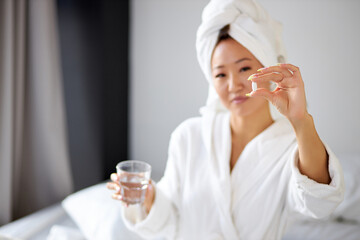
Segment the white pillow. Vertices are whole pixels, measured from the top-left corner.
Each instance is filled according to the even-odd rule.
[[[302,222],[297,224],[290,227],[285,234],[281,240],[320,240],[324,239],[329,240],[340,240],[338,239],[347,240],[359,240],[360,232],[360,224],[349,224],[333,221],[319,220],[315,221]]]
[[[77,240],[86,240],[80,230],[69,227],[59,225],[55,225],[51,227],[49,234],[46,239],[47,240],[62,240],[66,239]]]
[[[62,205],[66,211],[72,218],[86,238],[90,240],[101,240],[105,239],[109,240],[116,239],[137,240],[141,238],[134,233],[128,230],[123,223],[121,216],[121,201],[113,200],[111,197],[112,192],[106,188],[106,183],[100,183],[70,195],[66,199],[62,201]]]

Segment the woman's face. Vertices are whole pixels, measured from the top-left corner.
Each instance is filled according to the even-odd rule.
[[[218,94],[223,105],[233,114],[244,117],[250,115],[256,111],[267,107],[268,105],[267,101],[263,98],[258,97],[250,98],[244,95],[252,91],[251,82],[247,80],[249,76],[255,73],[258,69],[263,67],[261,63],[244,47],[233,39],[229,38],[221,41],[219,43],[215,48],[212,57],[211,64],[213,81],[215,89]],[[258,84],[258,88],[267,88],[269,84],[263,85]]]

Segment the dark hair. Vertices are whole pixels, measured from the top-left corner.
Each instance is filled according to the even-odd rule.
[[[217,44],[223,40],[229,39],[232,38],[229,34],[230,25],[228,25],[230,24],[226,25],[221,29],[220,29],[218,37]]]

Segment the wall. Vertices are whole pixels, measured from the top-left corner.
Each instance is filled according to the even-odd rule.
[[[207,94],[207,84],[196,60],[195,43],[196,30],[200,23],[201,11],[208,1],[202,0],[131,0],[131,16],[130,89],[130,158],[147,161],[154,166],[154,179],[158,180],[162,173],[166,164],[168,141],[171,133],[178,124],[187,118],[199,115],[198,110],[205,102]],[[309,111],[313,116],[320,136],[328,143],[337,154],[359,154],[360,122],[360,95],[356,93],[360,87],[359,77],[355,72],[359,64],[360,46],[360,28],[356,27],[360,20],[360,15],[356,13],[360,6],[360,1],[344,0],[315,0],[311,1],[297,0],[258,0],[271,13],[271,15],[283,23],[285,44],[288,51],[289,62],[300,67],[306,88]]]
[[[57,0],[58,19],[66,110],[68,133],[68,140],[74,186],[76,191],[104,180],[108,180],[111,173],[115,171],[116,163],[128,157],[128,49],[129,1],[97,0],[78,1],[66,0]]]

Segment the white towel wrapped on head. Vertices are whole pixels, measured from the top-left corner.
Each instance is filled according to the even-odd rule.
[[[286,54],[282,39],[282,25],[278,22],[270,17],[268,13],[258,3],[253,0],[212,0],[204,9],[202,16],[202,22],[197,32],[196,47],[198,60],[203,71],[209,83],[209,93],[206,106],[201,110],[203,114],[206,110],[217,111],[226,110],[220,102],[219,98],[212,84],[211,69],[211,56],[218,40],[220,30],[226,25],[230,25],[229,34],[234,40],[240,43],[246,48],[262,63],[264,67],[274,65],[280,62],[285,62]]]

